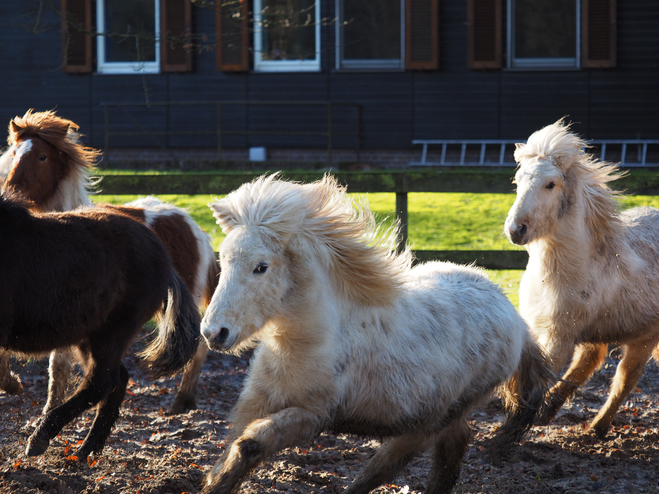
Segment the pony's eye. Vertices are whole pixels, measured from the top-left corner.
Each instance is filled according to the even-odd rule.
[[[553,181],[548,184],[547,184],[545,188],[548,190],[552,190],[555,186],[555,183]]]
[[[45,154],[41,154],[43,155],[40,155],[38,159],[40,160],[38,161],[42,161],[42,162],[47,160],[47,156]]]
[[[257,265],[254,269],[253,273],[256,274],[262,274],[266,272],[268,268],[268,264],[264,262],[261,262],[257,264]]]

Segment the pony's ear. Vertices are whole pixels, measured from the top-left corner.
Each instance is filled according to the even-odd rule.
[[[9,145],[14,145],[17,141],[23,128],[23,127],[19,126],[15,119],[12,119],[9,124],[8,131],[8,136],[7,141]]]
[[[515,143],[515,148],[516,150],[519,149],[525,145],[524,143]]]
[[[232,228],[236,226],[237,222],[233,211],[225,201],[220,200],[209,204],[208,205],[213,212],[213,215],[216,219],[216,223],[221,227],[222,231],[226,234],[230,232]]]

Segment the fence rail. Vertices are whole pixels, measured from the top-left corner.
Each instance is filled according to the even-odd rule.
[[[349,192],[383,192],[396,194],[396,214],[402,225],[402,241],[407,241],[407,201],[408,193],[421,192],[464,192],[487,193],[512,193],[514,189],[511,183],[513,172],[510,168],[453,168],[430,170],[391,172],[334,172],[338,180],[348,187]],[[209,173],[187,172],[183,173],[147,174],[143,173],[116,175],[112,174],[104,175],[100,185],[101,192],[105,194],[202,194],[217,195],[226,194],[253,179],[261,173]],[[481,266],[492,269],[524,269],[529,258],[525,251],[414,251],[419,260],[437,259],[463,263],[474,262]],[[645,195],[659,195],[659,173],[655,170],[635,168],[626,176],[613,183],[616,187],[629,193]],[[316,181],[323,176],[323,172],[284,172],[286,179],[304,182]]]

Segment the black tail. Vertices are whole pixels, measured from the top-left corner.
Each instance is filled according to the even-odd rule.
[[[166,305],[157,317],[159,328],[157,338],[139,355],[145,359],[147,371],[150,379],[156,379],[171,376],[181,371],[195,354],[200,340],[200,317],[198,308],[195,301],[184,283],[178,275],[173,271]]]
[[[509,380],[500,387],[499,392],[504,402],[507,414],[507,418],[505,422],[498,430],[495,436],[488,444],[488,457],[501,459],[503,454],[512,446],[520,442],[523,437],[530,429],[545,405],[545,399],[548,389],[555,380],[554,376],[548,365],[548,359],[530,334],[524,345],[518,367]]]

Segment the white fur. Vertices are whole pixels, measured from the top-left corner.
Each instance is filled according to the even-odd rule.
[[[436,262],[409,267],[409,251],[396,256],[387,247],[395,243],[396,229],[382,236],[367,208],[357,210],[347,194],[330,178],[309,186],[287,183],[272,176],[247,184],[211,206],[227,236],[220,247],[221,279],[202,322],[202,333],[211,348],[236,351],[260,340],[245,387],[233,412],[233,445],[224,461],[217,464],[208,480],[208,492],[226,492],[218,487],[229,474],[241,441],[256,440],[263,451],[287,446],[300,437],[309,438],[330,427],[350,431],[363,425],[403,436],[421,434],[415,445],[420,451],[438,440],[447,411],[463,401],[467,409],[514,373],[530,337],[525,324],[503,293],[479,269]],[[356,287],[346,289],[361,268],[367,271]],[[273,436],[286,423],[287,437]],[[372,294],[363,300],[358,297],[360,289]],[[269,266],[263,274],[254,271],[265,263]],[[368,246],[355,255],[356,245]],[[359,227],[350,236],[355,222]]]
[[[517,198],[506,220],[505,234],[528,249],[529,262],[520,285],[520,312],[551,358],[555,368],[560,369],[575,354],[570,369],[552,391],[555,414],[565,399],[600,365],[609,344],[626,346],[625,357],[619,366],[609,399],[592,424],[600,436],[605,434],[621,401],[635,384],[650,354],[659,341],[659,314],[655,308],[659,288],[659,211],[651,208],[636,208],[620,214],[615,194],[606,184],[620,176],[617,167],[597,161],[585,152],[586,143],[574,134],[561,120],[534,133],[525,145],[520,145],[514,154],[520,165],[516,174]],[[526,234],[519,235],[521,225],[526,226]]]

